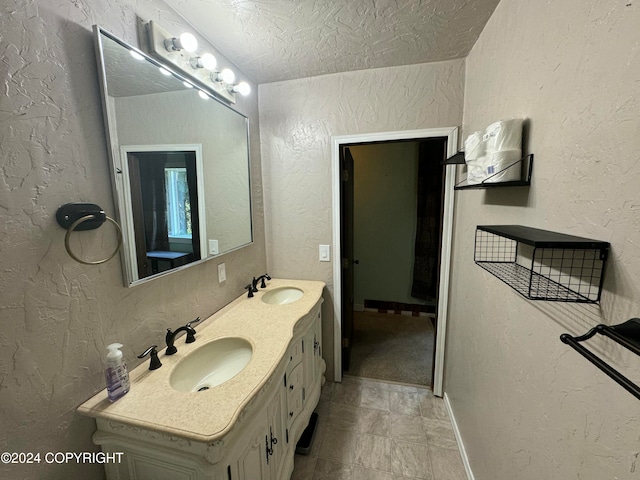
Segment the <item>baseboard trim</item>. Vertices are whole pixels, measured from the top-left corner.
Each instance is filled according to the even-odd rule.
[[[453,410],[448,397],[447,393],[445,391],[444,396],[444,402],[451,421],[454,432],[455,437],[458,445],[462,460],[467,476],[468,480],[475,480],[464,445],[457,423]]]

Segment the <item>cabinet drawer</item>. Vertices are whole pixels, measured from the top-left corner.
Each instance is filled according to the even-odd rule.
[[[300,362],[291,371],[287,378],[287,395],[288,417],[289,422],[293,421],[302,408],[304,399],[304,390],[303,377],[304,371],[302,362]]]
[[[303,353],[302,350],[302,342],[299,338],[295,343],[290,346],[288,352],[290,361],[287,370],[289,373],[292,369],[292,368],[301,362]]]

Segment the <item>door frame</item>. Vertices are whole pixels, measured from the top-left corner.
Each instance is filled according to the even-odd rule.
[[[447,137],[447,158],[458,152],[458,127],[443,127],[438,128],[337,136],[331,136],[332,172],[332,206],[333,240],[334,252],[333,257],[334,331],[334,379],[339,383],[342,379],[342,338],[341,299],[342,293],[341,242],[340,184],[341,180],[340,167],[340,145],[399,140],[417,140],[436,137]],[[437,328],[433,385],[433,393],[437,396],[443,396],[444,360],[450,274],[454,202],[455,171],[445,167],[445,185],[443,202],[442,241],[439,284]]]

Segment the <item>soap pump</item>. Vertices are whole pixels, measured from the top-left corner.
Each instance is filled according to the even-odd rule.
[[[108,398],[112,402],[122,397],[129,391],[130,387],[129,374],[120,349],[123,345],[119,343],[114,343],[107,346],[108,353],[106,359],[106,365],[105,374],[107,386]]]

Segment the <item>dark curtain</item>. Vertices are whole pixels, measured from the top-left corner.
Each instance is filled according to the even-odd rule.
[[[141,183],[142,200],[143,204],[144,226],[147,252],[154,251],[168,251],[170,247],[169,243],[166,204],[165,169],[166,154],[138,154]]]
[[[417,223],[414,256],[414,269],[411,296],[424,300],[434,299],[437,295],[439,266],[441,228],[443,176],[444,172],[441,162],[445,158],[446,148],[446,139],[434,139],[419,142]]]
[[[141,187],[140,168],[140,162],[137,154],[128,152],[128,161],[132,210],[135,236],[136,259],[139,278],[145,278],[152,273],[150,264],[147,260],[146,254],[147,252],[146,240],[144,232],[144,213]]]
[[[201,260],[200,240],[199,215],[197,185],[197,179],[195,153],[191,152],[185,152],[187,180],[189,191],[189,196],[191,215],[192,244],[194,260]]]

